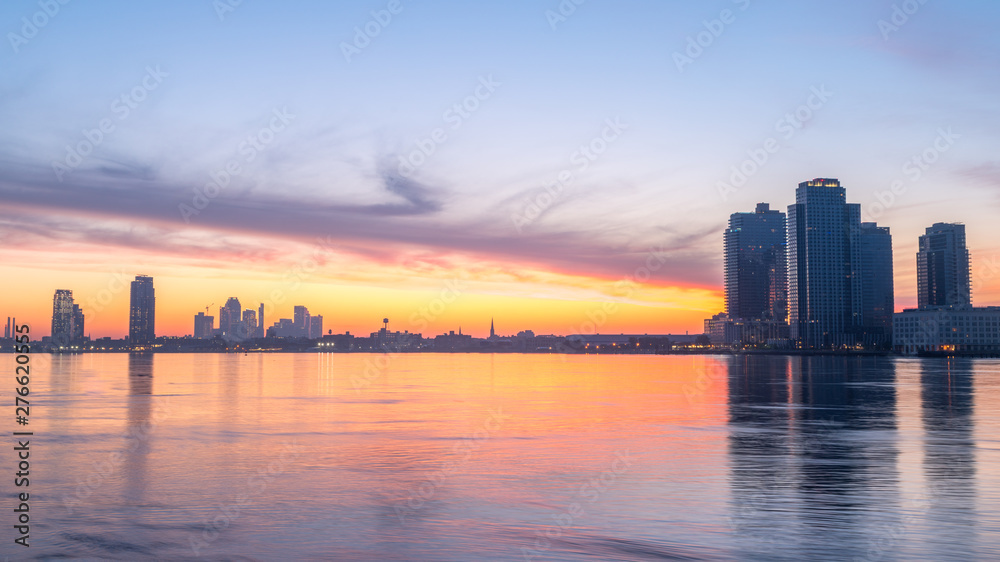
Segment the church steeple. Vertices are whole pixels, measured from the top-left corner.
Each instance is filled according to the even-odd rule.
[[[491,319],[490,338],[494,338],[495,337],[494,324],[492,317]]]

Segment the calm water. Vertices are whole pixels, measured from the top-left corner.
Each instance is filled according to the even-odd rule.
[[[1000,361],[749,357],[478,355],[129,355],[33,356],[31,549],[13,546],[9,520],[0,552],[13,558],[192,559],[477,560],[891,560],[1000,559]],[[4,477],[4,496],[12,503],[13,482]]]

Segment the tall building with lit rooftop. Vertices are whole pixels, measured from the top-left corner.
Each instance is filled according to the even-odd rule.
[[[891,235],[888,230],[870,222],[862,226],[860,205],[847,203],[845,189],[837,179],[816,179],[799,184],[796,193],[796,202],[788,207],[788,257],[790,334],[800,347],[811,349],[836,349],[860,345],[879,348],[891,346],[891,326],[886,316],[893,300]]]
[[[155,340],[155,293],[152,277],[139,275],[131,282],[130,299],[129,330],[129,340],[132,345],[149,345]]]

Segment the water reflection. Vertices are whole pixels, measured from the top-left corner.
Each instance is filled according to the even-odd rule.
[[[974,558],[977,516],[975,507],[976,489],[975,483],[976,471],[975,446],[973,432],[973,363],[969,360],[956,359],[945,362],[927,362],[921,365],[921,387],[922,421],[925,433],[923,471],[927,482],[926,505],[928,519],[940,522],[941,527],[936,530],[945,537],[951,551],[956,556]]]
[[[43,491],[52,500],[38,529],[38,558],[97,559],[416,560],[525,559],[523,547],[540,551],[533,560],[628,559],[791,560],[1000,560],[1000,472],[1000,453],[993,438],[1000,430],[1000,361],[952,362],[940,360],[755,357],[442,355],[418,354],[391,357],[345,354],[323,358],[306,355],[92,355],[54,361],[52,377],[39,376],[38,395],[53,398],[43,422],[48,458]],[[621,450],[629,450],[635,463],[595,497],[588,492]],[[505,421],[467,456],[461,450],[493,411],[504,411]],[[378,365],[378,378],[359,390],[353,378]],[[576,502],[584,510],[568,524],[559,522]],[[302,453],[284,455],[293,443]]]
[[[141,504],[147,485],[147,459],[149,452],[149,442],[148,442],[153,390],[153,355],[146,353],[133,353],[128,356],[128,381],[129,389],[126,409],[126,443],[123,467],[125,482],[123,493],[125,501],[134,504]]]
[[[781,545],[782,553],[769,553],[768,558],[865,557],[871,539],[869,528],[894,516],[899,504],[895,411],[896,401],[893,361],[880,358],[788,357],[747,356],[735,359],[730,368],[729,385],[732,527],[751,558]]]

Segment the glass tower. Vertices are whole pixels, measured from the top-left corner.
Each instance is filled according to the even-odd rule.
[[[754,213],[736,213],[731,215],[729,225],[724,235],[725,251],[725,293],[727,315],[733,319],[761,319],[785,321],[787,314],[786,220],[785,214],[769,208],[767,203],[759,203]]]
[[[847,203],[845,190],[837,179],[816,179],[799,184],[796,193],[796,203],[788,207],[788,240],[789,318],[791,338],[805,348],[831,348],[854,345],[856,334],[861,325],[862,317],[860,276],[854,271],[860,264],[860,249],[857,240],[860,234],[860,205]]]
[[[155,295],[152,277],[138,275],[131,284],[130,305],[129,340],[134,345],[143,345],[152,343],[155,338]]]
[[[925,235],[920,237],[917,258],[918,296],[918,307],[923,308],[931,306],[971,305],[970,263],[971,259],[970,253],[966,246],[965,224],[937,223],[926,229]]]

